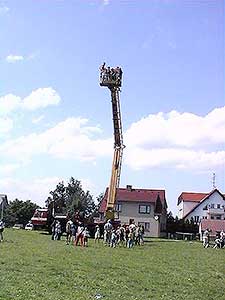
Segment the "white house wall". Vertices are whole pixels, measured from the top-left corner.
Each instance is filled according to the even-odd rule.
[[[183,203],[185,202],[181,201],[178,206],[178,218],[181,219],[182,219],[184,214],[183,213]]]
[[[199,204],[195,202],[191,202],[187,201],[189,202],[183,202],[183,214],[181,218],[182,218],[190,211],[196,206]]]
[[[145,236],[147,237],[151,236],[152,237],[159,237],[160,235],[160,225],[158,220],[155,220],[154,215],[154,204],[148,203],[139,203],[133,202],[135,203],[127,202],[118,202],[120,201],[116,202],[121,204],[121,212],[119,212],[119,221],[120,219],[122,225],[125,224],[129,224],[130,220],[130,219],[134,219],[134,221],[137,225],[139,222],[144,223],[149,223],[150,225],[150,231],[145,231]],[[150,214],[145,214],[139,213],[139,205],[150,205]]]
[[[225,206],[225,199],[224,201],[222,197],[216,190],[214,193],[209,196],[209,198],[204,201],[192,212],[184,219],[186,220],[190,220],[196,216],[196,217],[199,216],[199,221],[204,217],[210,218],[209,217],[208,210],[203,210],[204,207],[209,205],[214,204],[215,209],[219,203],[221,207],[224,206]]]

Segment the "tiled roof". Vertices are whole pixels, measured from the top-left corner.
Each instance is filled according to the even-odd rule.
[[[204,231],[207,229],[209,229],[211,231],[210,234],[214,235],[217,233],[215,232],[225,231],[225,220],[213,220],[203,219],[201,222],[201,230]]]
[[[181,201],[188,202],[194,202],[198,203],[208,195],[209,195],[209,193],[205,193],[191,192],[182,192],[180,196],[178,198],[178,205]]]
[[[134,189],[121,188],[117,189],[117,194],[116,201],[119,202],[130,202],[149,203],[153,203],[155,204],[157,200],[158,195],[159,196],[163,206],[167,206],[165,196],[165,190],[144,189]],[[103,200],[100,206],[99,212],[105,212],[108,192],[108,187],[105,192]]]
[[[214,193],[216,192],[220,194],[223,199],[225,200],[225,195],[221,193],[218,189],[215,189],[210,192],[211,193],[206,194],[206,196],[202,199],[200,200],[202,201],[197,202],[195,206],[183,217],[183,219],[185,218],[191,213],[200,205],[206,200]]]
[[[207,193],[191,192],[182,192],[178,198],[178,202],[177,206],[181,201],[188,202],[193,202],[200,203],[204,198],[210,194],[211,193]],[[225,194],[223,195],[224,197],[225,195]]]

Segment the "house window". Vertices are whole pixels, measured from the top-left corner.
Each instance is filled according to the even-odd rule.
[[[115,208],[116,212],[121,212],[122,210],[122,204],[116,204],[116,210]]]
[[[139,213],[142,214],[150,214],[150,205],[139,205]]]
[[[220,204],[217,204],[217,208],[220,209]]]
[[[221,215],[217,215],[214,217],[218,220],[221,220]]]
[[[214,208],[214,204],[213,202],[210,206],[213,210]]]
[[[214,219],[214,217],[215,216],[211,215],[211,219]]]
[[[207,210],[208,208],[207,204],[204,208],[203,206],[203,210]]]

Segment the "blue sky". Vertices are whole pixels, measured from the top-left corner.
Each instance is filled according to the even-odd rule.
[[[10,199],[17,197],[25,200],[30,198],[43,206],[49,190],[53,189],[58,181],[67,180],[71,176],[82,181],[84,187],[90,190],[95,196],[105,190],[110,178],[112,154],[112,121],[109,91],[98,86],[98,68],[103,61],[112,66],[120,65],[123,69],[124,75],[121,98],[124,138],[126,146],[122,168],[121,187],[129,184],[139,188],[165,188],[169,207],[175,213],[177,198],[182,191],[192,191],[207,192],[212,189],[212,173],[216,172],[216,184],[221,191],[225,192],[224,170],[225,160],[224,142],[225,138],[224,59],[224,1],[158,0],[145,1],[57,0],[0,0],[0,193],[7,193]]]

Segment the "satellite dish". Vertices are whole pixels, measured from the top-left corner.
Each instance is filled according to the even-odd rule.
[[[160,218],[157,216],[154,217],[156,221]]]

